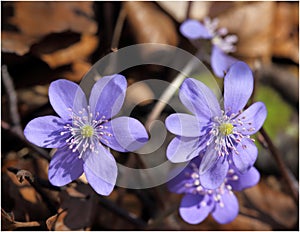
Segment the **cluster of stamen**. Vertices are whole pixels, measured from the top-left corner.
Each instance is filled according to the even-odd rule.
[[[222,50],[226,53],[235,52],[236,50],[236,48],[234,44],[235,43],[237,42],[238,38],[236,35],[226,35],[228,34],[228,30],[225,28],[221,28],[217,29],[218,25],[219,22],[217,18],[216,18],[212,20],[209,18],[205,18],[204,21],[204,25],[212,36],[213,36],[212,41],[212,43],[216,45]]]
[[[112,136],[112,134],[107,131],[108,127],[103,124],[109,121],[104,116],[100,117],[100,115],[97,111],[96,115],[92,114],[89,105],[86,110],[84,107],[82,110],[77,113],[73,112],[69,107],[70,114],[72,121],[64,125],[64,130],[59,133],[62,135],[67,135],[67,139],[65,141],[67,144],[69,149],[73,152],[79,151],[79,158],[81,158],[88,148],[95,153],[99,152],[95,149],[97,143],[101,140],[107,143],[109,142],[103,136]]]
[[[245,124],[245,117],[239,118],[237,117],[241,112],[237,114],[232,113],[229,117],[222,111],[222,116],[218,117],[214,117],[209,127],[208,138],[206,145],[208,146],[214,143],[214,148],[218,153],[219,156],[230,155],[233,150],[235,154],[239,154],[236,148],[239,143],[245,138],[251,139],[249,135],[246,135],[242,132],[248,131],[250,132],[255,130],[255,128],[251,127],[251,123],[247,123],[249,127],[243,127]],[[245,149],[247,148],[244,144],[243,147]]]
[[[232,186],[226,182],[229,180],[233,181],[237,181],[239,178],[235,173],[233,169],[229,169],[227,176],[222,184],[218,188],[214,189],[207,189],[202,186],[200,182],[199,175],[199,170],[196,164],[195,163],[191,163],[192,168],[193,172],[187,172],[185,173],[187,181],[188,180],[189,180],[186,184],[185,182],[185,187],[189,193],[197,194],[202,195],[209,195],[210,199],[208,202],[204,201],[204,200],[199,203],[199,207],[204,207],[208,204],[211,204],[213,200],[216,203],[220,205],[220,207],[224,207],[224,203],[222,200],[222,196],[225,192],[227,190],[230,194],[234,194],[232,192]]]

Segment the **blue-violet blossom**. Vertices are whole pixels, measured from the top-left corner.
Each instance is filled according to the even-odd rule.
[[[250,169],[256,161],[258,151],[256,146],[250,136],[257,132],[261,127],[266,119],[267,111],[263,102],[256,102],[244,111],[242,111],[251,95],[253,90],[253,78],[252,73],[248,65],[243,62],[237,62],[233,64],[224,78],[224,108],[222,109],[216,97],[210,89],[201,82],[191,78],[186,79],[180,88],[179,95],[180,100],[193,115],[181,113],[172,114],[166,120],[166,126],[169,131],[177,136],[169,144],[167,150],[167,157],[172,162],[185,162],[190,160],[197,156],[203,156],[199,169],[199,173],[201,182],[204,187],[212,189],[217,188],[223,181],[228,171],[230,161],[242,174]]]
[[[214,219],[221,224],[225,224],[230,222],[235,219],[238,214],[239,210],[238,200],[232,191],[240,191],[246,188],[252,187],[258,183],[260,178],[260,175],[256,168],[252,167],[246,172],[243,174],[239,173],[234,167],[230,167],[222,184],[217,189],[208,189],[202,186],[199,176],[199,172],[198,168],[200,159],[197,157],[190,162],[180,174],[168,182],[168,187],[170,191],[180,194],[184,194],[179,209],[180,216],[187,222],[191,224],[197,224],[201,222],[211,213]]]
[[[48,176],[51,183],[56,186],[63,186],[78,178],[84,172],[89,183],[98,194],[105,195],[109,195],[112,191],[116,182],[117,174],[117,166],[114,158],[106,146],[118,151],[123,152],[139,149],[148,139],[148,135],[144,127],[138,120],[128,117],[120,117],[112,119],[120,110],[124,101],[127,84],[125,77],[117,74],[110,76],[106,76],[98,80],[93,87],[88,101],[82,89],[76,84],[70,81],[64,80],[59,80],[52,82],[49,88],[49,97],[51,105],[59,116],[49,116],[39,117],[29,122],[24,131],[26,138],[31,142],[39,146],[47,148],[58,148],[51,160],[49,165]]]
[[[232,57],[227,55],[227,53],[235,52],[236,48],[233,44],[237,42],[238,39],[236,35],[227,35],[228,32],[226,28],[221,28],[217,29],[218,23],[218,19],[216,18],[212,20],[205,18],[203,24],[196,20],[189,19],[184,22],[180,27],[180,31],[186,38],[190,39],[195,46],[200,48],[199,43],[198,44],[199,39],[204,39],[211,40],[212,44],[211,56],[210,57],[211,66],[216,76],[223,78],[224,76],[224,72],[227,72],[230,66],[238,60]]]

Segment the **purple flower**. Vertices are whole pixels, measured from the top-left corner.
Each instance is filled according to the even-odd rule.
[[[243,174],[239,173],[234,167],[230,167],[222,184],[217,189],[208,189],[203,186],[199,177],[199,172],[198,168],[200,159],[195,157],[182,172],[170,181],[168,183],[168,188],[173,192],[181,194],[185,194],[182,199],[179,209],[179,212],[183,220],[191,224],[197,224],[201,222],[211,213],[213,217],[218,223],[223,224],[228,223],[235,219],[239,211],[238,201],[232,190],[239,191],[257,184],[260,178],[259,172],[253,167]]]
[[[204,18],[204,24],[202,24],[196,20],[190,20],[192,19],[187,20],[181,25],[180,30],[182,34],[186,37],[191,40],[191,42],[198,48],[202,45],[199,45],[199,39],[204,39],[211,40],[212,44],[212,48],[210,60],[212,68],[217,77],[223,77],[225,73],[233,63],[238,61],[234,58],[226,54],[228,53],[235,52],[236,48],[233,44],[237,42],[238,39],[236,35],[227,35],[228,32],[226,28],[221,28],[217,30],[218,23],[218,19],[211,20],[208,18]]]
[[[127,84],[126,79],[120,75],[114,75],[110,76],[106,76],[97,81],[93,87],[88,101],[82,89],[75,83],[65,80],[58,80],[51,83],[49,90],[49,97],[51,105],[59,116],[47,116],[36,118],[29,122],[24,131],[26,138],[31,142],[39,146],[49,148],[58,148],[50,163],[48,174],[49,179],[52,184],[58,186],[63,186],[78,178],[84,172],[88,181],[95,191],[102,195],[109,195],[112,191],[116,182],[117,174],[117,167],[115,159],[105,146],[121,152],[131,151],[139,148],[149,139],[145,129],[141,123],[135,119],[128,117],[120,117],[112,119],[120,110],[124,101]]]
[[[189,78],[184,81],[180,89],[179,96],[181,101],[194,115],[179,113],[170,115],[166,120],[166,126],[169,131],[177,136],[169,144],[167,150],[167,157],[172,162],[185,162],[190,160],[197,156],[202,156],[203,158],[200,164],[199,171],[200,179],[203,186],[207,188],[213,189],[219,186],[223,181],[228,171],[230,161],[242,174],[250,169],[256,160],[257,156],[257,148],[250,136],[257,132],[261,127],[266,119],[267,111],[265,105],[261,102],[256,102],[244,111],[242,111],[246,105],[253,91],[253,77],[250,69],[244,62],[236,62],[229,70],[224,79],[224,106],[222,109],[217,99],[211,90],[201,82],[194,79]]]

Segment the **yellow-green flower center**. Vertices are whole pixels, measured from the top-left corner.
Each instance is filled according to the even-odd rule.
[[[81,135],[86,138],[88,137],[92,137],[94,133],[94,130],[92,126],[88,125],[85,125],[81,127]]]
[[[224,123],[219,126],[219,130],[222,134],[226,136],[232,134],[234,126],[230,123]]]

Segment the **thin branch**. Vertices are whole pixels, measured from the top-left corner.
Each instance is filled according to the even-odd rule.
[[[260,131],[261,134],[264,138],[267,144],[271,154],[272,154],[278,166],[280,171],[281,171],[282,175],[285,180],[288,187],[291,192],[293,198],[298,205],[299,201],[299,184],[284,162],[280,153],[278,149],[276,148],[268,134],[264,129],[265,128],[261,128]]]
[[[22,131],[21,122],[18,110],[18,103],[17,96],[12,79],[7,69],[7,67],[6,65],[2,65],[2,79],[5,89],[7,96],[8,96],[9,106],[10,117],[12,122],[12,125],[18,133],[22,134]]]
[[[131,223],[135,225],[139,228],[144,228],[147,224],[146,222],[138,218],[135,218],[131,216],[129,212],[121,208],[117,205],[111,201],[106,199],[102,197],[99,197],[99,200],[101,204],[102,205],[109,210],[115,213]]]
[[[41,154],[41,156],[49,161],[51,160],[51,158],[48,153],[44,150],[28,142],[25,137],[23,133],[23,130],[21,124],[20,116],[18,110],[18,104],[17,93],[16,93],[12,79],[7,69],[7,65],[2,65],[2,79],[5,89],[7,96],[8,96],[10,117],[12,122],[12,126],[7,123],[3,121],[1,121],[1,127],[7,130],[17,137],[27,145],[32,148],[40,154]]]
[[[170,85],[169,85],[155,105],[154,108],[149,115],[145,124],[146,129],[149,131],[149,129],[153,121],[157,119],[169,101],[179,88],[182,83],[185,79],[188,74],[193,70],[195,64],[195,60],[191,60],[185,67],[183,71],[178,75],[175,78]]]
[[[124,6],[122,6],[121,10],[120,10],[118,18],[116,24],[113,34],[113,36],[111,46],[112,51],[117,51],[119,46],[119,43],[121,35],[125,20],[127,16],[127,14],[126,10]]]
[[[191,12],[193,1],[188,1],[188,4],[186,12],[186,19],[189,19],[191,16]]]
[[[14,136],[15,136],[23,142],[29,147],[31,148],[41,155],[41,157],[42,157],[48,161],[52,160],[48,152],[45,150],[37,146],[36,146],[28,141],[25,137],[23,133],[21,133],[13,128],[6,122],[2,120],[1,121],[1,128],[2,128],[8,131]]]
[[[15,174],[19,182],[21,183],[25,180],[27,180],[30,185],[34,188],[36,192],[38,192],[43,200],[47,206],[50,212],[53,214],[57,213],[56,207],[54,206],[48,197],[40,187],[38,183],[35,182],[35,179],[31,173],[27,170],[18,169],[13,167],[9,167],[6,169],[10,172]]]
[[[26,222],[19,222],[14,220],[13,216],[6,212],[1,208],[1,224],[2,230],[9,230],[7,231],[15,230],[19,228],[32,227],[37,227],[42,225],[40,223],[36,221]]]

